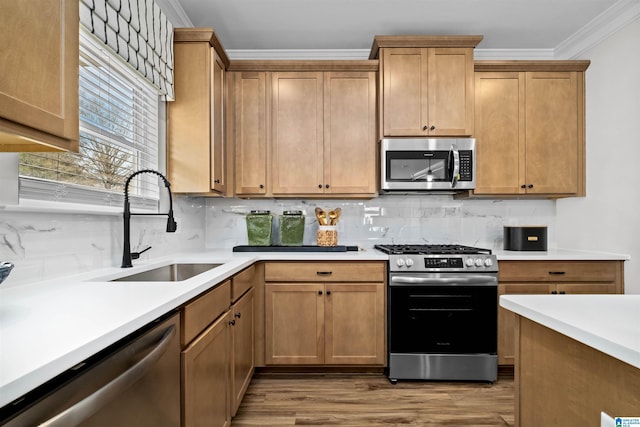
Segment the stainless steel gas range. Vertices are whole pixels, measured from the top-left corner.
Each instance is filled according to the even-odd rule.
[[[376,245],[375,248],[389,255],[388,298],[387,316],[388,322],[388,378],[393,383],[403,379],[417,380],[456,380],[493,382],[497,377],[497,305],[498,265],[496,257],[487,249],[456,245]]]

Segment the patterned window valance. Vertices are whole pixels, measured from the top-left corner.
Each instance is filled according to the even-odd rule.
[[[174,100],[173,77],[173,26],[154,0],[80,0],[80,22],[84,26],[120,56],[155,86],[170,100]]]

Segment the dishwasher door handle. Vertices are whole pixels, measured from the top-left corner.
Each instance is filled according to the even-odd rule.
[[[77,426],[95,413],[122,392],[128,388],[145,375],[158,361],[166,351],[170,344],[171,339],[176,332],[175,325],[171,325],[165,332],[159,342],[151,351],[135,364],[130,367],[108,383],[93,393],[82,400],[41,424],[40,427],[72,427]]]
[[[481,285],[495,285],[498,281],[497,277],[492,276],[471,275],[473,276],[461,277],[413,277],[393,276],[391,279],[392,284],[405,285],[417,285],[424,284],[431,285],[454,284],[466,285],[470,284]]]

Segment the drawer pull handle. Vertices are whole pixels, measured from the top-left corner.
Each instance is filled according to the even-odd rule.
[[[552,275],[563,275],[566,273],[563,271],[550,271],[549,274]]]
[[[318,271],[315,273],[319,276],[328,276],[332,275],[332,271]]]

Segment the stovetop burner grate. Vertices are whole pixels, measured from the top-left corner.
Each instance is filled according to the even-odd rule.
[[[380,245],[375,245],[374,248],[379,250],[386,254],[403,255],[411,254],[430,255],[442,254],[447,255],[458,254],[485,254],[489,255],[493,252],[489,249],[453,244],[382,244]]]

